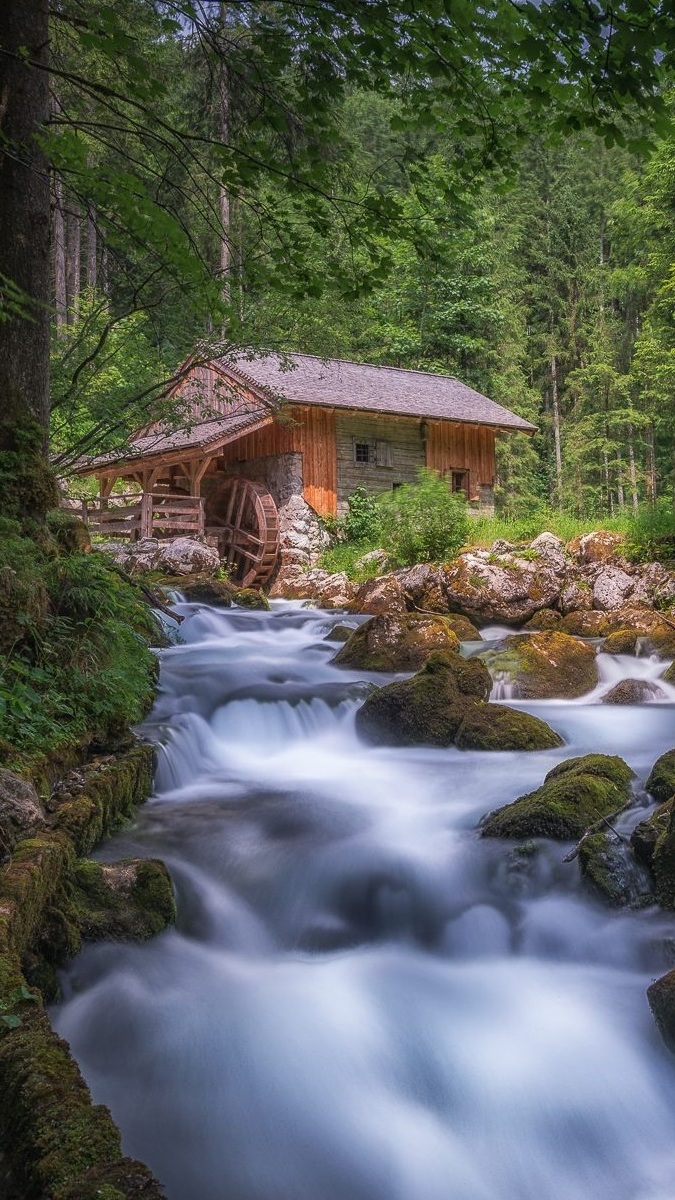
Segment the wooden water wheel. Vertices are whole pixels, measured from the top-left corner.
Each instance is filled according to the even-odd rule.
[[[243,587],[262,586],[269,578],[276,564],[279,547],[279,525],[277,508],[270,494],[263,485],[238,477],[233,477],[224,481],[218,497],[218,512],[212,512],[207,520],[217,527],[223,558],[230,567],[233,579]]]

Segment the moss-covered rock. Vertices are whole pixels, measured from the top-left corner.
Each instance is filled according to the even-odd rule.
[[[344,643],[352,636],[355,631],[356,626],[351,626],[341,623],[339,623],[330,629],[323,639],[327,642]]]
[[[447,746],[455,744],[468,748],[493,749],[538,749],[561,744],[559,737],[542,722],[504,707],[486,703],[491,687],[490,674],[478,658],[466,659],[453,652],[433,652],[422,669],[413,678],[374,690],[357,714],[356,723],[358,733],[372,743],[384,745],[424,745]]]
[[[131,817],[138,804],[150,793],[154,766],[154,747],[140,743],[124,753],[91,764],[83,773],[82,781],[74,791],[61,793],[54,820],[55,827],[64,832],[71,838],[78,854],[87,855],[103,837],[116,830],[123,822]]]
[[[254,610],[269,611],[270,607],[269,600],[263,591],[253,588],[237,589],[232,596],[232,601],[236,606]]]
[[[470,707],[465,715],[454,742],[458,748],[478,750],[544,750],[560,747],[563,743],[562,738],[544,721],[521,710],[494,703],[479,703]]]
[[[671,1051],[675,1054],[675,968],[651,984],[647,990],[648,1001],[657,1025],[665,1043]]]
[[[585,694],[595,687],[599,678],[594,649],[578,639],[557,631],[544,631],[531,635],[514,635],[507,638],[503,650],[489,655],[490,670],[495,674],[509,679],[517,696],[528,699],[559,698],[575,698]]]
[[[482,836],[514,838],[546,837],[558,840],[580,839],[587,829],[625,804],[630,796],[630,783],[634,773],[620,757],[597,754],[567,760],[552,769],[538,789],[487,815],[481,826]]]
[[[159,860],[128,859],[109,864],[84,860],[77,863],[74,873],[75,901],[81,933],[84,940],[145,940],[156,935],[176,920],[175,900],[170,876],[164,864]]]
[[[522,627],[524,631],[533,632],[554,630],[559,627],[562,619],[560,613],[552,609],[547,608],[540,611],[528,620]]]
[[[232,603],[234,594],[238,591],[236,585],[225,579],[218,579],[207,573],[190,576],[177,576],[170,578],[161,578],[162,589],[180,591],[188,602],[202,603],[218,607],[229,607]]]
[[[7,770],[0,768],[0,862],[12,850],[18,839],[28,836],[44,826],[46,821],[45,813],[36,790],[30,783]]]
[[[0,1034],[0,1133],[11,1154],[13,1172],[26,1200],[49,1196],[52,1200],[91,1200],[104,1196],[121,1200],[161,1200],[163,1192],[143,1165],[123,1157],[119,1135],[105,1106],[93,1105],[87,1088],[65,1042],[53,1034],[44,1010],[28,1001],[20,1001],[15,1011],[20,1024]]]
[[[575,637],[588,638],[606,637],[612,630],[611,615],[606,613],[593,610],[572,611],[563,617],[558,628],[563,632]]]
[[[639,636],[636,631],[628,628],[624,628],[616,631],[608,635],[602,645],[602,651],[614,655],[618,655],[622,654],[633,655],[636,653],[637,644]]]
[[[471,641],[482,641],[482,635],[476,626],[466,617],[460,614],[450,613],[444,614],[444,618],[448,625],[460,642]]]
[[[606,693],[600,701],[604,704],[627,705],[642,704],[664,699],[666,694],[654,681],[630,678],[622,680]]]
[[[443,616],[435,616],[410,613],[400,614],[386,613],[370,619],[355,629],[332,661],[337,665],[372,671],[418,671],[433,650],[456,650],[459,645],[458,639]]]
[[[662,803],[646,820],[639,823],[633,830],[631,834],[630,842],[637,859],[646,866],[651,868],[657,844],[667,831],[671,808],[671,802]]]
[[[657,759],[652,768],[645,785],[646,789],[658,803],[662,804],[675,795],[675,748],[666,752]]]
[[[670,684],[675,684],[675,660],[667,669],[664,673],[662,677],[664,681]]]
[[[583,877],[595,894],[612,907],[641,907],[654,900],[652,882],[648,871],[632,854],[629,847],[608,832],[598,831],[583,840],[579,848],[579,861]]]

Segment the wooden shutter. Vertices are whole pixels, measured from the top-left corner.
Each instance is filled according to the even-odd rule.
[[[378,440],[376,443],[376,455],[375,459],[377,467],[393,468],[393,451],[390,441]]]

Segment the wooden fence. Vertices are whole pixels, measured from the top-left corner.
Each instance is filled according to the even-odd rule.
[[[124,537],[134,540],[144,537],[163,536],[171,534],[204,535],[204,498],[197,496],[143,493],[116,495],[108,499],[82,500],[82,516],[92,533],[104,536]]]

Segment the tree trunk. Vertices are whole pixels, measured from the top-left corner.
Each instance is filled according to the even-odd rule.
[[[621,455],[617,454],[617,498],[619,509],[623,510],[625,506],[624,481],[623,463]]]
[[[90,206],[87,213],[87,249],[86,272],[86,285],[88,289],[95,291],[97,284],[97,235],[95,210]]]
[[[560,419],[558,388],[557,359],[554,353],[551,357],[552,399],[552,410],[555,456],[556,480],[556,500],[558,505],[562,506],[563,494],[563,480],[562,465]]]
[[[631,501],[634,512],[638,511],[639,501],[637,483],[637,476],[635,458],[633,425],[629,423],[628,430],[628,446],[629,474],[631,489]]]
[[[66,279],[68,303],[68,320],[71,324],[77,319],[79,304],[81,280],[81,214],[78,206],[73,202],[68,208],[66,238]]]
[[[55,318],[57,335],[60,334],[67,320],[66,250],[66,243],[63,192],[63,185],[60,176],[54,175],[54,182],[53,247],[54,269],[54,288]]]
[[[48,164],[35,136],[49,120],[48,39],[48,0],[5,0],[0,6],[0,44],[4,50],[0,99],[0,279],[6,279],[26,297],[26,309],[0,324],[0,507],[5,515],[39,520],[55,501],[55,487],[47,463],[49,404],[50,262],[50,186]]]
[[[657,490],[656,483],[655,452],[655,434],[653,422],[647,428],[646,442],[647,446],[646,481],[647,485],[647,498],[652,505],[656,499]]]
[[[224,303],[229,303],[231,291],[231,205],[229,192],[225,184],[221,183],[219,191],[220,239],[219,269],[221,281],[221,294]],[[230,130],[230,106],[229,83],[227,64],[224,53],[219,68],[219,132],[221,144],[228,145]],[[227,21],[227,3],[220,3],[220,17],[221,29],[225,29]]]
[[[603,472],[604,476],[608,510],[610,516],[614,517],[614,505],[610,482],[609,459],[607,448],[603,452]]]

